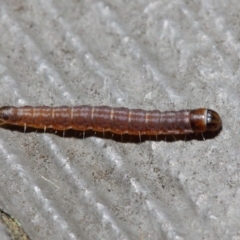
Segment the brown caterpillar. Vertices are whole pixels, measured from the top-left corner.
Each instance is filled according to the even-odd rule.
[[[23,126],[25,130],[28,127],[45,130],[49,128],[57,130],[64,130],[71,129],[83,131],[90,130],[98,132],[111,132],[115,134],[144,135],[169,135],[186,134],[210,131],[217,131],[221,129],[222,123],[221,119],[215,111],[209,109],[203,108],[191,110],[171,111],[161,112],[157,110],[147,111],[139,109],[117,108],[113,108],[106,106],[100,106],[94,107],[86,105],[73,107],[63,106],[58,107],[38,106],[37,107],[27,106],[20,107],[6,106],[0,108],[0,125],[6,124],[11,125]]]

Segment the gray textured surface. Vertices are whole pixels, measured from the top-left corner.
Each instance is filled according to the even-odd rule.
[[[203,141],[152,142],[148,141],[140,144],[115,142],[111,140],[91,137],[83,140],[74,138],[62,138],[53,134],[25,133],[0,129],[0,191],[0,207],[18,220],[32,239],[179,239],[240,239],[239,211],[240,207],[239,149],[239,118],[240,96],[239,89],[240,36],[239,1],[176,1],[114,1],[41,0],[35,1],[0,0],[0,105],[77,105],[82,104],[120,106],[149,109],[171,110],[204,106],[218,111],[223,119],[223,130],[215,139]]]

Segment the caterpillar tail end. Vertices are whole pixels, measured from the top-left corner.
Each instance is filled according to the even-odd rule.
[[[9,118],[9,117],[6,111],[7,109],[8,111],[9,107],[1,107],[0,110],[0,125],[2,125],[6,124]]]

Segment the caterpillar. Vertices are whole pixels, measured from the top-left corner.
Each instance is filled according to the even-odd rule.
[[[64,106],[57,107],[41,106],[21,106],[23,107],[5,106],[0,108],[0,125],[12,125],[23,126],[25,130],[28,127],[45,130],[50,128],[52,129],[64,131],[70,129],[82,131],[91,130],[98,132],[110,132],[114,134],[145,135],[170,135],[187,134],[220,130],[222,126],[222,122],[218,113],[210,109],[202,108],[191,110],[169,111],[161,112],[158,110],[154,110],[148,111],[140,109],[130,109],[122,107],[118,108],[113,108],[106,106],[95,106],[83,105],[74,107]]]

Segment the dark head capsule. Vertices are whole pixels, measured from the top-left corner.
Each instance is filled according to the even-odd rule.
[[[206,124],[206,131],[216,131],[220,130],[222,126],[222,122],[220,117],[217,112],[213,111],[214,110],[207,109]]]
[[[190,121],[193,132],[201,132],[212,131],[216,131],[220,130],[222,126],[222,122],[220,116],[214,111],[209,109],[201,108],[199,109],[191,110],[190,115]]]

